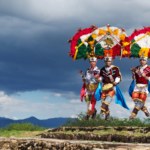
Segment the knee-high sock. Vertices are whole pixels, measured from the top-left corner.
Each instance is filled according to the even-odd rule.
[[[101,107],[101,113],[105,113],[106,114],[109,110],[109,104],[108,104],[104,101],[103,100]]]
[[[134,118],[135,118],[137,114],[140,109],[138,107],[134,107],[133,112],[132,110],[131,117]]]
[[[145,114],[148,118],[150,115],[150,114],[146,106],[143,106],[141,109]]]

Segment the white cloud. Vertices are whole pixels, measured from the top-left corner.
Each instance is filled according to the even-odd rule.
[[[31,37],[35,34],[39,34],[43,32],[49,31],[58,33],[59,32],[65,31],[74,28],[76,28],[72,30],[76,30],[79,27],[87,27],[94,24],[100,27],[105,25],[109,23],[111,25],[125,28],[129,36],[134,30],[136,28],[149,25],[149,17],[150,9],[149,11],[150,2],[145,0],[141,1],[131,0],[133,1],[115,0],[114,1],[108,0],[103,1],[95,0],[91,1],[89,0],[85,0],[81,1],[77,0],[71,0],[66,2],[66,0],[24,0],[12,0],[14,1],[6,0],[0,0],[0,28],[3,30],[0,30],[1,36],[7,34],[12,35],[16,35],[20,37]],[[132,7],[132,10],[129,8]]]
[[[22,100],[20,95],[20,99],[15,98],[12,96],[7,95],[7,94],[2,91],[0,93],[0,111],[1,117],[6,117],[15,119],[20,118],[24,118],[32,116],[36,116],[43,117],[48,113],[48,109],[49,111],[50,112],[55,110],[51,109],[55,106],[54,105],[50,103],[37,102],[31,101],[31,102],[27,100]],[[42,111],[43,109],[44,111],[44,112]]]
[[[76,104],[80,104],[81,103],[80,99],[73,99],[69,101],[71,102],[69,103]]]
[[[127,31],[129,36],[135,27],[141,27],[139,26],[149,25],[150,1],[144,0],[143,1],[137,0],[119,0],[121,1],[115,0],[114,1],[108,0],[101,1],[99,0],[81,0],[83,1],[75,0],[18,0],[0,0],[0,36],[3,40],[5,37],[9,42],[9,38],[14,39],[16,34],[17,47],[21,46],[22,40],[24,44],[27,42],[23,39],[26,37],[30,40],[35,35],[40,36],[43,32],[48,31],[53,31],[46,33],[53,37],[55,32],[56,38],[61,33],[67,30],[69,35],[69,28],[75,28],[71,32],[75,31],[77,27],[86,27],[92,24],[96,24],[98,26],[102,26],[108,23],[113,26],[124,27]],[[33,115],[38,117],[45,118],[61,116],[75,116],[81,112],[86,112],[86,106],[85,102],[81,103],[79,98],[79,94],[77,95],[73,92],[66,91],[65,93],[59,92],[55,92],[51,93],[51,98],[50,96],[46,96],[42,99],[47,100],[41,102],[34,100],[34,102],[26,99],[22,99],[22,96],[15,98],[4,93],[5,92],[0,92],[0,114],[3,116],[15,117],[20,118],[27,117]],[[130,112],[125,110],[118,105],[112,103],[111,107],[110,105],[112,115],[121,117],[123,116],[128,117]],[[129,77],[124,77],[122,82],[120,85],[126,91],[128,87],[128,83],[131,81]],[[80,82],[80,77],[75,75],[77,73],[73,72],[70,75],[70,81],[74,80],[77,84]],[[124,94],[131,109],[135,105],[130,99],[127,93]],[[129,67],[128,63],[122,60],[121,59],[121,64],[123,71],[127,71],[123,64],[125,64]],[[99,111],[100,104],[98,101],[96,106],[98,111]],[[147,99],[147,104],[150,110],[150,104]],[[73,87],[74,82],[68,84]],[[80,67],[84,67],[85,63]],[[64,83],[64,87],[67,83]],[[130,62],[130,66],[132,65]]]
[[[23,104],[22,101],[16,100],[18,99],[13,99],[13,98],[7,95],[2,91],[0,91],[0,103],[1,105],[0,106],[6,106],[7,107],[8,106],[9,107],[13,105],[18,106]]]
[[[73,118],[77,118],[79,116],[75,115],[72,115],[69,117]]]
[[[10,1],[8,0],[1,0],[0,4],[1,12],[5,13],[5,14],[18,16],[25,18],[31,19],[44,21],[45,22],[53,20],[61,19],[74,17],[77,14],[81,14],[83,10],[81,6],[83,6],[82,2],[78,3],[80,1],[67,1],[67,3],[66,4],[66,0],[55,0],[57,1],[49,0],[21,0],[23,1],[17,0]],[[77,8],[78,6],[78,10]]]
[[[22,39],[23,41],[26,37],[28,38],[32,38],[38,34],[43,33],[41,32],[55,31],[56,29],[56,27],[55,26],[39,23],[32,22],[32,20],[26,20],[22,18],[18,18],[15,16],[0,16],[0,37],[4,37],[9,36],[9,37],[13,35],[13,37],[18,38],[18,37]]]
[[[53,93],[53,95],[57,97],[61,97],[63,95],[60,93]]]
[[[132,0],[128,1],[120,0],[121,1],[116,0],[110,1],[112,0],[105,0],[101,1],[97,0],[89,1],[91,0],[68,0],[70,1],[64,0],[30,0],[12,0],[14,1],[6,0],[1,0],[0,5],[0,12],[5,14],[6,15],[12,15],[27,19],[36,20],[41,21],[47,23],[51,23],[54,21],[63,21],[67,20],[74,21],[79,21],[82,23],[91,23],[89,24],[95,23],[93,24],[98,23],[102,25],[104,25],[111,22],[112,23],[117,24],[119,25],[123,23],[127,25],[131,24],[135,24],[138,23],[142,25],[141,23],[148,23],[150,9],[149,11],[150,2],[146,0],[141,1],[139,0]]]
[[[32,116],[34,116],[40,119],[44,119],[58,117],[70,117],[74,118],[78,116],[81,112],[85,113],[87,108],[85,107],[87,106],[85,101],[81,102],[80,103],[80,99],[68,99],[65,97],[58,97],[57,95],[52,97],[48,97],[51,99],[44,101],[38,101],[34,100],[30,101],[26,96],[27,99],[22,99],[23,95],[22,94],[24,93],[20,93],[18,97],[16,99],[14,96],[10,96],[6,94],[2,91],[0,91],[0,111],[1,117],[5,117],[15,119],[21,119],[26,118]],[[134,106],[134,104],[131,98],[129,97],[127,91],[124,95],[127,101],[128,107],[129,105],[130,110],[127,110],[122,107],[114,102],[114,99],[110,105],[110,108],[111,116],[115,117],[124,118],[128,118],[130,115]],[[97,113],[99,114],[100,113],[100,109],[101,103],[99,100],[96,104]],[[143,112],[139,112],[137,117],[144,118],[142,117],[146,118]],[[149,97],[146,102],[146,107],[147,105],[150,110],[150,106]],[[50,95],[55,95],[51,91]],[[31,98],[34,98],[33,94]]]
[[[40,94],[38,95],[43,99],[39,100],[40,98],[37,100],[36,101],[37,95],[41,91],[36,92],[36,91],[31,93],[29,92],[22,92],[24,93],[19,92],[19,94],[13,95],[8,95],[2,91],[0,91],[0,111],[1,117],[5,117],[15,119],[21,119],[26,118],[32,116],[43,119],[57,117],[66,117],[75,116],[80,113],[80,112],[85,110],[83,103],[77,103],[76,104],[75,99],[67,99],[63,94],[59,93],[60,94],[56,93],[49,92],[51,93],[45,93],[45,92],[40,96]],[[30,99],[30,94],[32,94],[31,98]],[[43,97],[44,93],[46,96]],[[70,92],[67,94],[70,95]],[[45,99],[46,97],[46,101]]]

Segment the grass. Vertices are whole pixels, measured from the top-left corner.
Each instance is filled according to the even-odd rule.
[[[139,118],[133,119],[135,120],[130,120],[126,118],[123,119],[115,118],[112,117],[107,121],[99,117],[101,116],[97,115],[96,119],[92,120],[93,119],[87,120],[83,119],[85,118],[85,114],[81,114],[83,113],[79,114],[78,118],[77,118],[73,120],[69,120],[64,126],[75,127],[90,127],[107,126],[113,126],[111,127],[120,126],[128,126],[133,127],[131,126],[138,127],[150,127],[150,121],[149,117],[148,119],[140,120]]]
[[[0,137],[8,137],[6,138],[13,137],[37,137],[35,136],[39,134],[43,132],[41,131],[24,131],[10,130],[12,131],[4,130],[0,129]]]
[[[84,119],[85,115],[86,114],[80,114],[77,119],[71,120],[67,122],[64,126],[69,127],[96,127],[100,126],[111,127],[123,126],[136,127],[150,127],[150,119],[141,120],[137,118],[137,119],[131,120],[125,119],[127,118],[122,119],[114,118],[111,117],[109,121],[107,121],[103,119],[102,120],[98,114],[95,120],[90,119],[88,121]],[[4,128],[0,128],[0,137],[36,137],[36,135],[37,135],[44,132],[46,128],[41,127],[34,125],[30,123],[17,123],[15,124],[11,124],[8,126]],[[150,132],[146,133],[147,134],[139,132],[141,131],[136,131],[136,133],[131,131],[116,131],[112,128],[113,129],[103,130],[96,131],[98,130],[96,130],[92,132],[88,132],[88,133],[96,134],[101,135],[113,134],[124,135],[145,136],[150,136]],[[77,131],[79,130],[73,132],[69,131],[65,131],[65,133],[66,134],[86,134],[87,132],[81,131]],[[57,133],[64,133],[63,131],[59,131],[61,132],[54,132]]]
[[[4,128],[2,128],[9,131],[13,130],[22,131],[40,131],[44,129],[45,129],[45,128],[35,125],[34,125],[30,123],[13,123],[15,124],[11,124]]]
[[[11,124],[4,128],[0,128],[0,137],[34,137],[38,134],[42,133],[45,129],[45,128],[34,125],[30,123],[14,123],[16,124]]]
[[[142,120],[138,118],[134,119],[135,120],[130,120],[126,118],[123,119],[115,118],[112,117],[107,121],[103,119],[98,115],[97,114],[96,119],[92,120],[94,119],[86,120],[84,119],[86,114],[81,113],[81,114],[78,115],[78,118],[69,120],[63,127],[73,127],[77,127],[76,129],[72,131],[73,130],[65,130],[65,128],[64,129],[64,130],[53,132],[50,134],[64,134],[68,135],[79,134],[85,134],[100,135],[111,135],[109,134],[116,135],[133,136],[135,137],[150,136],[150,132],[145,133],[140,129],[143,127],[150,127],[150,118]],[[98,130],[96,129],[93,131],[82,130],[78,129],[78,127],[99,127],[101,126],[106,127],[110,127],[110,128],[102,130]],[[119,131],[112,127],[140,127],[133,131],[131,130],[123,130]]]

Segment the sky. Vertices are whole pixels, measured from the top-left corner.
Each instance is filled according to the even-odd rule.
[[[81,70],[85,71],[89,66],[88,61],[81,60],[73,61],[68,55],[70,48],[67,42],[75,33],[80,28],[85,28],[94,25],[100,27],[109,24],[113,26],[125,28],[128,35],[129,35],[133,32],[135,28],[141,28],[150,25],[149,17],[150,11],[150,1],[146,0],[97,0],[38,0],[0,0],[0,113],[0,117],[6,117],[16,119],[21,119],[34,116],[40,119],[59,117],[75,117],[80,113],[86,110],[86,102],[80,102],[79,93],[82,83],[78,71]],[[134,66],[138,65],[139,61],[135,59],[116,59],[113,63],[120,68],[123,78],[120,86],[126,98],[128,104],[131,109],[128,111],[113,103],[111,105],[111,112],[112,116],[121,117],[129,117],[134,105],[127,92],[131,81],[131,75],[130,68]],[[99,60],[97,65],[100,69],[104,65],[103,60]],[[150,98],[148,98],[146,104],[150,110]],[[99,113],[100,103],[99,101],[96,106]],[[139,113],[139,117],[144,117],[143,113]]]

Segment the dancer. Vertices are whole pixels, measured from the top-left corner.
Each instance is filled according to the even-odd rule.
[[[91,117],[93,120],[96,116],[97,111],[95,107],[96,103],[96,101],[94,95],[95,91],[97,88],[99,81],[99,77],[100,71],[98,67],[96,66],[97,62],[97,58],[95,57],[90,57],[89,60],[90,66],[87,70],[85,74],[85,76],[82,72],[82,71],[80,72],[82,76],[83,82],[84,83],[82,88],[81,91],[81,100],[82,102],[84,98],[87,104],[87,114],[85,118],[87,120]]]
[[[108,56],[104,58],[105,64],[105,65],[100,71],[100,81],[101,79],[103,86],[102,84],[101,99],[102,101],[101,110],[100,114],[105,117],[105,121],[106,120],[108,119],[110,115],[109,106],[116,92],[115,91],[115,86],[120,83],[121,79],[121,74],[118,67],[117,67],[113,65],[112,64],[112,57],[108,57]]]
[[[140,65],[136,67],[131,69],[133,74],[133,78],[135,81],[136,82],[132,92],[131,93],[132,98],[135,104],[135,105],[130,117],[128,118],[133,119],[134,119],[140,110],[144,112],[147,117],[149,117],[150,115],[150,114],[146,106],[145,107],[145,103],[147,98],[148,92],[149,94],[148,87],[148,83],[150,79],[150,66],[147,65],[147,60],[148,58],[144,56],[141,56],[140,59]]]

